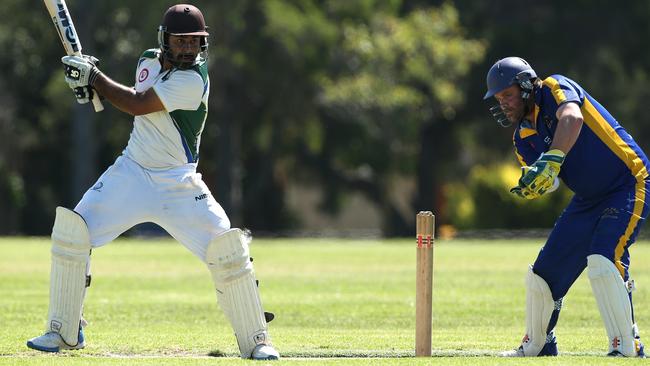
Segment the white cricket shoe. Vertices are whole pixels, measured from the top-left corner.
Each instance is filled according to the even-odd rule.
[[[545,344],[541,351],[536,355],[537,357],[550,356],[558,356],[557,343],[555,342],[555,338],[550,342]],[[516,349],[503,352],[499,354],[501,357],[527,357],[524,352],[522,345]]]
[[[40,336],[31,339],[27,341],[27,347],[44,352],[59,352],[62,350],[73,350],[85,348],[85,342],[82,330],[80,328],[77,345],[69,345],[63,340],[59,333],[53,332],[48,332]]]
[[[256,346],[251,355],[251,359],[256,360],[278,360],[280,356],[278,352],[270,345],[261,344]]]
[[[522,347],[519,347],[519,348],[502,352],[499,355],[499,356],[504,357],[525,357],[525,355]]]

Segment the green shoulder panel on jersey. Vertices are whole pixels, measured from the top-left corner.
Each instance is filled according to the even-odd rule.
[[[158,58],[160,54],[160,49],[154,48],[146,50],[145,50],[140,57],[141,58],[147,58],[149,59]]]
[[[203,96],[203,100],[196,110],[175,110],[169,113],[181,135],[187,153],[191,154],[191,162],[197,162],[199,153],[200,141],[200,136],[204,128],[208,110],[207,105],[207,100],[205,96],[209,83],[208,69],[206,60],[202,60],[189,70],[197,72],[201,77],[204,84]]]
[[[140,57],[138,61],[138,67],[140,66],[143,61],[153,59],[158,59],[160,55],[160,50],[158,49],[149,49],[145,51],[144,51]]]

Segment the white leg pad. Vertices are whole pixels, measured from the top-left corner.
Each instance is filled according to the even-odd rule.
[[[251,239],[238,229],[229,229],[216,238],[209,244],[206,255],[206,262],[211,272],[216,289],[218,301],[233,329],[237,340],[242,358],[250,358],[255,347],[261,344],[270,344],[270,339],[268,334],[267,327],[250,257],[248,243]]]
[[[536,356],[540,353],[546,342],[547,330],[554,308],[554,303],[550,289],[545,280],[533,272],[532,267],[530,267],[526,279],[526,335],[522,342],[523,351],[525,356]]]
[[[612,261],[601,255],[594,254],[587,257],[588,263],[588,274],[592,289],[597,302],[600,313],[605,325],[609,341],[609,352],[617,351],[625,356],[632,357],[637,356],[635,338],[635,326],[632,321],[632,311],[627,288],[620,273]]]
[[[57,207],[55,221],[52,233],[52,260],[50,280],[50,302],[46,332],[58,332],[67,344],[73,346],[78,343],[78,337],[83,299],[85,294],[87,269],[91,249],[89,233],[86,223],[80,215],[73,211],[62,207]]]

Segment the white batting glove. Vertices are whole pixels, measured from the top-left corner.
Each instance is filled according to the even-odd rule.
[[[93,95],[96,92],[90,86],[87,86],[83,87],[77,87],[72,89],[75,94],[76,99],[79,104],[84,104],[88,103],[92,99]]]
[[[101,73],[97,67],[98,59],[92,56],[65,56],[61,59],[64,65],[65,77],[66,82],[69,84],[70,88],[75,89],[81,87],[93,86],[97,76]]]

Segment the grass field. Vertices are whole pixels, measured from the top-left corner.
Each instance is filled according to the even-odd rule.
[[[559,358],[507,359],[496,357],[497,352],[517,347],[524,330],[524,278],[528,265],[536,255],[543,240],[473,241],[439,241],[435,250],[433,358],[414,358],[415,250],[413,240],[366,241],[311,239],[260,239],[253,242],[252,252],[265,308],[276,313],[276,319],[270,325],[271,336],[284,359],[273,364],[306,365],[540,365],[545,364],[602,365],[639,363],[645,360],[607,358],[605,332],[585,273],[580,277],[567,297],[556,331],[561,354]],[[270,364],[238,359],[235,339],[217,304],[209,273],[202,263],[181,246],[170,240],[119,240],[92,253],[93,280],[85,305],[87,347],[83,350],[53,355],[30,350],[25,345],[26,340],[42,332],[47,314],[49,279],[49,240],[42,238],[3,238],[0,242],[0,365],[207,365]],[[642,334],[650,328],[650,268],[646,264],[650,258],[650,243],[642,242],[632,247],[632,273],[639,287],[635,294],[635,305]]]

